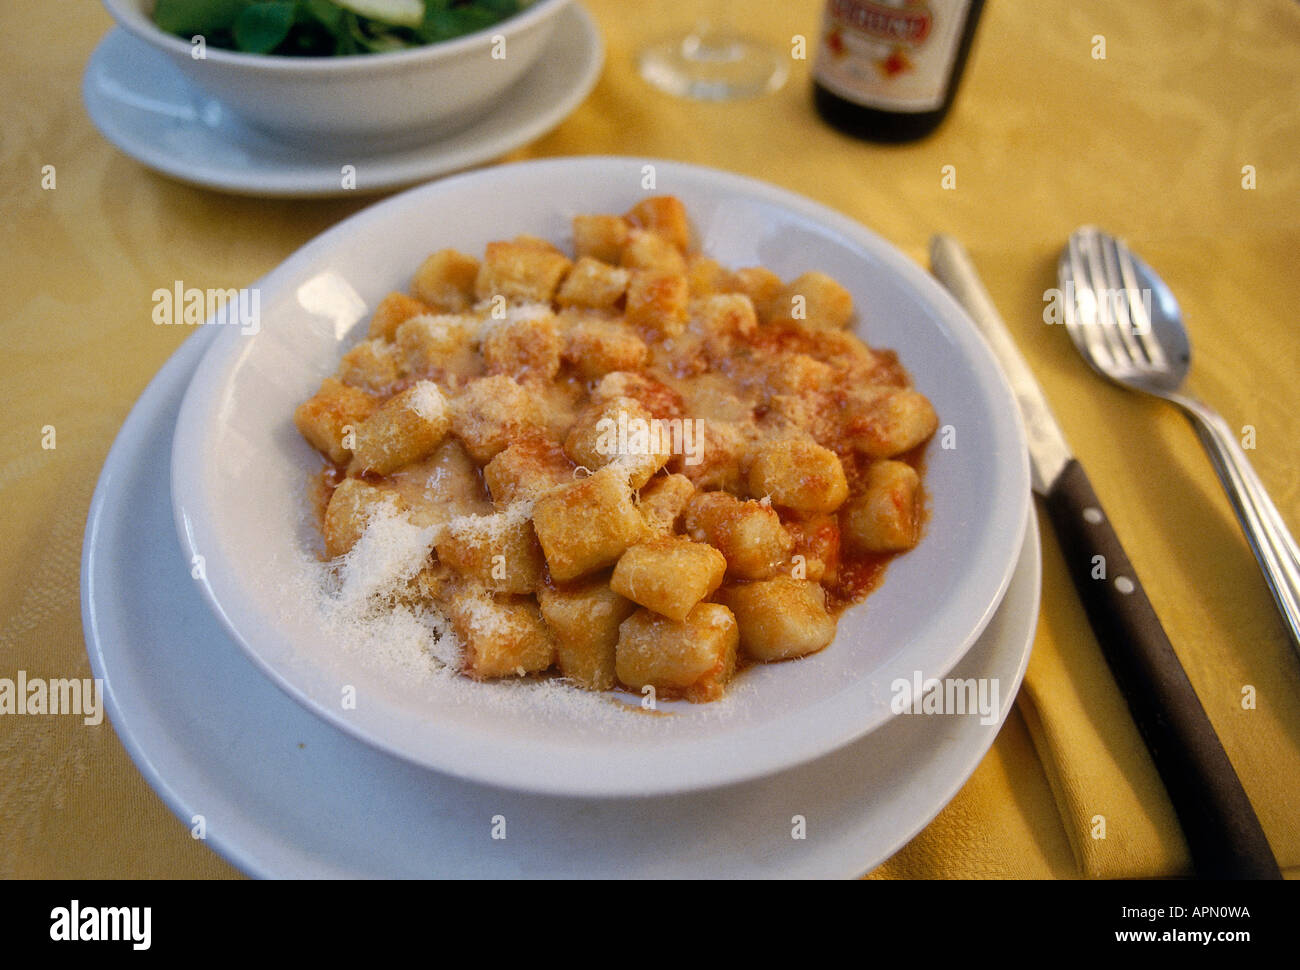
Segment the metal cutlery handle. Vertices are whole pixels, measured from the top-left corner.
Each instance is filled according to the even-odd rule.
[[[1072,458],[1045,498],[1066,561],[1100,645],[1167,790],[1189,846],[1198,875],[1211,878],[1281,878],[1276,861],[1247,796],[1127,556],[1081,465]]]
[[[1211,458],[1216,471],[1228,495],[1285,623],[1293,646],[1300,654],[1300,551],[1268,494],[1225,421],[1213,410],[1200,402],[1182,395],[1170,395],[1169,399],[1179,406],[1191,421]]]

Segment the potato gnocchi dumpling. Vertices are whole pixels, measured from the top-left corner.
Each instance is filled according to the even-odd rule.
[[[443,248],[417,263],[407,292],[391,292],[376,304],[364,335],[292,416],[299,433],[326,461],[312,488],[325,555],[347,569],[370,553],[352,551],[378,519],[403,520],[431,535],[427,561],[385,601],[434,611],[445,618],[465,676],[479,680],[553,675],[595,692],[616,689],[696,702],[717,701],[745,665],[806,657],[831,645],[839,612],[869,595],[892,557],[917,545],[924,528],[923,452],[939,418],[890,350],[869,348],[853,331],[859,313],[850,290],[814,266],[797,266],[789,279],[763,267],[728,267],[696,249],[686,209],[676,197],[644,197],[623,214],[576,215],[568,248],[527,234],[489,243],[480,257]]]

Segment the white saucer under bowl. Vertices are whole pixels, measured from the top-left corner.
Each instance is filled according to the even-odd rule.
[[[128,418],[103,469],[90,511],[81,566],[83,619],[93,675],[105,680],[106,707],[114,729],[143,775],[187,828],[202,814],[209,846],[249,875],[280,878],[455,877],[493,878],[852,877],[872,869],[915,836],[961,788],[992,743],[1019,689],[1036,626],[1040,584],[1039,539],[1032,509],[1017,566],[997,613],[949,677],[986,679],[1000,688],[995,724],[970,715],[904,715],[824,758],[748,783],[670,798],[584,799],[523,794],[451,778],[383,753],[312,715],[261,674],[213,616],[190,575],[174,536],[169,489],[172,432],[183,393],[213,334],[210,327],[189,339],[155,378]]]
[[[323,197],[376,192],[412,184],[490,161],[545,134],[573,112],[593,89],[604,61],[603,43],[592,17],[577,3],[558,16],[553,36],[534,67],[483,117],[457,133],[411,148],[340,151],[326,144],[310,149],[280,142],[248,127],[190,84],[162,54],[119,28],[112,29],[92,54],[83,79],[83,97],[89,116],[103,135],[118,148],[150,168],[187,183],[240,194],[273,197]]]

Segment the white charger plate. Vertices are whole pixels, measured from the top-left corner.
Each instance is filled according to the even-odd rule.
[[[186,341],[141,396],[110,451],[92,502],[83,549],[81,606],[93,675],[105,681],[107,715],[138,768],[188,830],[202,814],[208,845],[247,874],[276,878],[850,877],[869,871],[911,839],[956,793],[988,750],[1013,702],[1028,660],[1037,618],[1040,584],[1039,536],[1032,512],[1014,577],[995,616],[951,676],[997,679],[1001,687],[998,725],[984,725],[971,716],[902,716],[826,758],[750,783],[673,798],[591,800],[527,795],[457,780],[385,754],[314,717],[263,677],[216,621],[193,583],[174,539],[169,508],[170,439],[180,401],[202,351],[213,336],[210,328]],[[806,839],[791,838],[795,814],[806,818]],[[491,838],[496,815],[505,819],[505,840]]]
[[[500,102],[467,128],[429,143],[398,149],[340,152],[325,144],[309,149],[277,141],[237,121],[216,101],[193,87],[161,53],[117,27],[94,50],[83,79],[83,99],[92,122],[112,144],[147,166],[186,183],[242,194],[273,197],[323,197],[375,192],[412,184],[489,161],[545,134],[576,109],[593,89],[603,64],[603,42],[591,15],[576,3],[558,15],[553,36],[537,62]],[[355,189],[343,188],[343,165],[355,166]]]
[[[700,167],[639,159],[577,158],[498,167],[421,187],[359,213],[307,245],[259,283],[262,313],[259,333],[224,326],[196,371],[176,426],[172,493],[186,560],[205,559],[203,588],[215,611],[263,672],[322,717],[393,754],[473,781],[548,794],[623,796],[679,792],[744,781],[824,755],[888,721],[894,680],[942,676],[960,660],[993,614],[1018,559],[1029,502],[1029,480],[1024,433],[1011,391],[970,320],[939,284],[897,250],[858,224],[806,199],[750,179]],[[956,449],[929,446],[926,482],[931,504],[927,533],[917,549],[891,563],[884,584],[865,603],[841,615],[837,639],[827,650],[794,663],[751,667],[720,703],[660,705],[673,716],[649,718],[564,704],[538,687],[420,679],[412,661],[384,664],[323,624],[319,608],[303,593],[318,565],[310,528],[304,527],[305,481],[320,460],[293,429],[290,416],[363,329],[369,310],[390,290],[403,289],[424,254],[448,245],[479,254],[488,241],[528,233],[563,243],[575,212],[623,212],[640,197],[649,166],[660,192],[681,196],[693,218],[703,251],[731,266],[762,264],[787,279],[817,268],[844,282],[854,294],[868,342],[894,349],[955,435]]]

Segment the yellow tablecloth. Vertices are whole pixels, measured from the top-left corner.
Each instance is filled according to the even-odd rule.
[[[1190,428],[1169,408],[1104,385],[1083,366],[1062,331],[1041,322],[1044,291],[1053,285],[1055,256],[1069,230],[1089,220],[1124,234],[1173,286],[1192,326],[1195,389],[1238,426],[1255,428],[1253,461],[1293,528],[1300,528],[1300,472],[1296,444],[1300,358],[1293,308],[1300,251],[1300,7],[1291,1],[1154,3],[996,0],[988,5],[958,107],[937,137],[917,145],[884,149],[852,141],[823,126],[810,109],[807,63],[795,60],[789,85],[769,98],[731,105],[687,104],[652,91],[637,78],[632,54],[649,34],[685,24],[695,3],[586,0],[606,36],[608,64],[591,98],[555,131],[508,158],[601,153],[677,159],[732,169],[808,195],[860,220],[923,262],[927,237],[942,230],[963,239],[1049,396],[1115,523],[1285,868],[1300,873],[1300,669],[1230,508]],[[311,237],[372,200],[266,201],[216,195],[161,178],[113,149],[94,131],[80,103],[80,73],[110,20],[96,5],[11,0],[0,7],[0,230],[4,303],[0,379],[5,412],[0,442],[0,676],[89,677],[78,606],[78,560],[90,494],[115,433],[139,392],[187,333],[148,325],[151,291],[178,278],[198,288],[246,285]],[[882,877],[1160,876],[1188,873],[1188,857],[1165,794],[1098,652],[1049,529],[1044,529],[1044,601],[1026,689],[991,751],[953,802],[915,839],[873,874]],[[235,871],[189,834],[145,783],[108,725],[85,729],[76,718],[0,716],[0,876],[234,876]],[[815,35],[820,4],[809,0],[738,5],[748,30],[788,49],[795,34]],[[1093,816],[1107,817],[1107,838],[1092,838]],[[43,166],[55,165],[56,188],[42,189]],[[941,186],[945,165],[956,166],[956,189]],[[41,447],[45,426],[55,427],[57,448]],[[1243,167],[1253,166],[1256,188],[1243,187]],[[1106,59],[1093,58],[1097,35],[1105,38]],[[1254,687],[1255,708],[1242,707],[1245,686]]]

